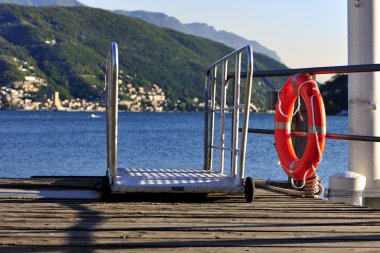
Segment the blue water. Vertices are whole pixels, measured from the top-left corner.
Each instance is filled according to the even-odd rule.
[[[101,118],[91,118],[90,113],[82,112],[20,112],[0,111],[0,177],[29,177],[35,175],[104,175],[106,164],[105,131],[105,113],[98,113]],[[119,113],[119,154],[118,167],[159,168],[203,168],[203,113]],[[249,134],[246,167],[246,174],[255,178],[272,179],[287,179],[286,175],[278,164],[278,160],[274,145],[273,135],[267,135]],[[329,176],[335,173],[347,170],[348,142],[327,140],[324,157],[317,171],[326,184]],[[347,133],[347,117],[339,116],[330,116],[327,120],[328,126],[327,131],[333,133]],[[251,114],[250,127],[257,128],[273,129],[273,115],[265,114]],[[230,122],[230,114],[226,122]],[[226,161],[230,160],[227,154]]]

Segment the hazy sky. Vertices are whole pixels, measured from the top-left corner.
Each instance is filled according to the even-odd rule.
[[[237,34],[251,40],[255,40],[267,47],[276,51],[283,61],[289,67],[303,67],[316,66],[339,65],[347,64],[347,0],[224,0],[104,0],[79,0],[89,6],[113,10],[117,9],[128,10],[143,10],[163,13],[178,18],[182,23],[201,22],[213,26],[218,30],[223,30]]]

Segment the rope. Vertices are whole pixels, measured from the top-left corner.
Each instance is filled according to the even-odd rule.
[[[277,94],[278,96],[278,100],[279,104],[278,107],[280,114],[284,117],[289,118],[294,116],[298,112],[300,112],[300,105],[301,107],[300,97],[299,92],[300,94],[300,90],[303,86],[304,85],[308,83],[314,83],[314,81],[312,80],[308,80],[299,85],[299,87],[297,91],[297,108],[293,114],[289,115],[286,114],[282,111],[281,106],[282,103],[280,98],[280,94],[282,91],[282,90]],[[301,121],[303,121],[303,119],[301,115],[300,113]],[[298,75],[296,78],[297,79]]]
[[[268,185],[267,188],[276,191],[284,192],[290,195],[298,196],[302,196],[308,198],[318,198],[319,195],[323,194],[324,190],[324,188],[321,181],[317,175],[315,175],[315,177],[310,178],[306,180],[306,182],[305,186],[303,190],[296,190],[278,187]]]
[[[314,174],[314,176],[306,180],[304,176],[304,178],[303,182],[301,186],[296,186],[293,179],[291,179],[291,183],[293,187],[294,188],[298,191],[298,195],[303,195],[304,197],[315,198],[316,198],[324,192],[324,188],[322,184],[322,182],[317,174]],[[309,170],[310,172],[310,169],[305,173],[305,176]],[[313,165],[312,168],[314,168]]]
[[[278,106],[280,114],[284,117],[288,118],[292,117],[299,111],[300,107],[299,96],[298,99],[298,105],[296,110],[292,115],[288,115],[283,112],[281,108],[281,102],[282,104],[280,97],[280,93],[283,91],[281,90],[278,94],[278,100],[279,104]]]
[[[315,174],[315,170],[316,170],[312,164],[312,168],[314,171],[315,176],[306,180],[305,181],[306,175],[310,170],[310,169],[305,173],[304,180],[304,189],[303,189],[305,198],[306,197],[310,197],[315,198],[324,193],[324,188],[317,174]],[[313,127],[313,131],[315,135],[316,140],[316,144],[319,155],[319,161],[316,163],[320,163],[322,159],[322,154],[321,149],[319,143],[318,133],[316,129],[315,119],[314,106],[314,98],[315,94],[311,96],[311,107],[312,113]],[[313,90],[318,90],[315,88],[313,88]]]
[[[316,198],[324,192],[324,188],[320,179],[319,180],[319,176],[315,174],[315,176],[311,178],[309,178],[306,182],[306,184],[303,191],[305,197]]]
[[[315,119],[314,108],[314,104],[313,99],[315,95],[315,94],[311,96],[311,105],[312,113],[313,127],[313,131],[315,135],[316,141],[316,143],[318,151],[320,158],[318,162],[319,163],[321,162],[322,158],[322,154],[321,149],[319,143],[318,133],[316,129]],[[313,90],[318,90],[315,88],[313,88]]]
[[[310,170],[313,170],[315,174],[315,172],[316,168],[314,168],[313,164],[310,169],[305,172],[303,177],[302,184],[301,186],[297,186],[294,184],[294,180],[295,179],[291,178],[291,183],[293,187],[294,188],[298,190],[304,188],[307,183],[306,180],[307,182],[306,177],[307,175]]]

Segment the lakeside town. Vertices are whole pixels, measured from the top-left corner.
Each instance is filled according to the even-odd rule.
[[[0,87],[0,110],[21,110],[34,111],[47,110],[70,111],[105,111],[105,106],[104,101],[88,101],[84,99],[76,98],[60,100],[60,93],[56,91],[37,96],[35,95],[43,88],[49,85],[47,81],[36,74],[35,67],[31,65],[26,61],[16,58],[12,59],[19,64],[18,70],[24,75],[24,80],[10,83]],[[186,110],[197,111],[204,109],[204,103],[195,98],[191,101],[184,102],[179,100],[174,103],[168,99],[162,88],[157,84],[153,84],[149,87],[134,85],[119,78],[119,108],[121,111],[142,112],[182,111]]]

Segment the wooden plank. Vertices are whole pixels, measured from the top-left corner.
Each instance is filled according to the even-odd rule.
[[[174,202],[161,197],[153,201],[119,200],[115,202],[107,203],[77,200],[54,201],[38,200],[14,200],[4,199],[0,200],[0,251],[13,252],[44,251],[55,252],[110,252],[114,251],[155,252],[181,251],[188,252],[292,252],[296,251],[307,252],[339,252],[347,250],[351,252],[376,251],[380,248],[380,211],[376,210],[323,200],[298,198],[259,189],[254,202],[250,204],[245,203],[242,195],[214,195],[199,202],[195,199],[183,202],[180,197]],[[37,184],[52,183],[52,179],[38,179]],[[83,179],[89,187],[97,180]],[[71,178],[73,186],[79,182]]]
[[[179,238],[155,239],[150,238],[148,234],[142,234],[140,238],[114,238],[100,238],[97,240],[91,237],[87,238],[77,238],[73,237],[63,238],[50,238],[42,239],[37,237],[34,241],[30,238],[11,238],[12,245],[41,247],[48,246],[60,246],[69,245],[72,247],[93,247],[106,248],[110,247],[117,248],[147,248],[145,249],[160,247],[176,248],[179,247],[194,247],[198,248],[207,247],[268,247],[274,246],[281,247],[293,247],[293,249],[308,248],[317,248],[321,247],[330,248],[369,248],[378,249],[379,241],[380,237],[367,235],[363,236],[333,236],[305,237],[291,238],[287,237],[281,238],[257,238],[253,237],[248,239],[227,239],[216,236],[212,238],[197,238],[183,239]],[[0,241],[3,246],[4,244]]]
[[[256,218],[294,218],[302,215],[302,218],[307,219],[334,219],[338,217],[341,212],[337,211],[331,212],[318,212],[306,213],[291,211],[283,211],[279,210],[275,212],[268,210],[253,210],[250,212],[244,212],[242,211],[234,213],[224,213],[219,210],[209,214],[196,211],[189,211],[185,214],[181,213],[181,211],[133,211],[126,210],[125,212],[111,213],[107,213],[100,215],[95,214],[90,211],[83,212],[73,211],[75,212],[64,211],[44,213],[34,211],[28,212],[16,212],[4,213],[0,218],[0,223],[9,220],[14,221],[21,216],[26,219],[35,219],[39,218],[52,219],[68,218],[73,219],[79,219],[95,217],[100,217],[105,220],[110,219],[145,218],[143,217],[160,218],[214,218],[224,219],[233,218],[241,218],[243,217],[247,219]],[[364,212],[346,212],[343,218],[370,219],[379,219],[378,214],[371,212]]]
[[[120,230],[76,230],[72,229],[64,230],[35,230],[25,229],[11,230],[5,229],[0,232],[0,237],[11,237],[15,236],[36,237],[67,237],[68,235],[78,237],[88,237],[89,233],[93,238],[117,238],[124,235],[128,235],[132,237],[139,232],[143,231],[154,234],[158,237],[179,237],[178,232],[183,232],[187,236],[196,237],[202,235],[221,234],[225,234],[225,236],[238,236],[239,238],[246,237],[251,237],[253,233],[257,233],[260,236],[272,236],[272,233],[276,238],[277,234],[292,236],[295,234],[303,236],[317,235],[330,235],[334,234],[349,235],[380,235],[379,226],[362,226],[360,231],[352,230],[353,226],[322,226],[317,229],[310,226],[298,226],[296,227],[288,225],[290,226],[279,227],[275,226],[263,226],[259,227],[249,226],[233,226],[218,227],[214,226],[206,227],[176,227],[169,228],[152,227],[140,230],[135,228]]]
[[[217,212],[209,214],[195,212],[191,212],[184,214],[180,212],[142,212],[128,212],[121,214],[109,214],[99,215],[92,213],[71,214],[63,213],[53,214],[49,213],[45,214],[27,213],[11,213],[5,214],[0,217],[0,223],[9,222],[16,222],[21,219],[30,220],[42,218],[46,221],[64,219],[79,220],[83,219],[100,218],[106,221],[110,220],[119,222],[120,221],[131,219],[145,219],[146,217],[160,219],[164,218],[179,219],[238,219],[242,221],[249,221],[253,219],[263,219],[267,218],[276,219],[292,219],[296,218],[300,219],[315,220],[348,219],[367,220],[371,220],[375,221],[380,219],[379,215],[375,213],[346,213],[343,217],[339,216],[339,212],[329,213],[317,213],[319,214],[311,213],[279,212],[253,211],[255,212],[240,212],[231,214],[229,213],[223,213]],[[301,213],[303,217],[299,217]],[[21,218],[19,217],[23,214]]]
[[[234,252],[238,253],[243,252],[258,252],[267,253],[280,252],[284,253],[305,252],[325,253],[328,252],[338,252],[347,251],[356,253],[357,252],[377,252],[376,249],[370,247],[354,248],[349,248],[339,247],[333,248],[318,248],[314,247],[302,248],[298,247],[296,250],[292,247],[271,246],[255,247],[246,247],[193,247],[192,248],[186,247],[166,248],[162,247],[148,248],[129,248],[125,250],[122,250],[122,252],[150,252],[154,249],[154,252],[184,252],[188,253],[209,252],[219,252],[217,253]],[[65,246],[67,247],[44,247],[43,250],[38,250],[34,247],[15,247],[9,248],[3,247],[5,252],[13,253],[36,252],[48,252],[52,253],[61,252],[93,252],[100,253],[117,252],[121,252],[120,248],[106,247],[90,247],[90,246],[81,248],[79,247],[72,248],[74,247]],[[0,248],[2,247],[0,244]]]
[[[262,239],[281,240],[296,240],[302,238],[303,242],[319,241],[323,241],[330,237],[332,242],[342,240],[342,238],[346,238],[346,240],[361,242],[378,241],[380,238],[380,234],[364,233],[356,233],[342,234],[338,235],[332,232],[331,233],[305,232],[285,232],[277,233],[273,232],[267,233],[262,232],[258,233],[246,232],[222,232],[218,231],[214,232],[204,232],[196,231],[183,233],[173,232],[153,232],[144,231],[140,232],[133,232],[107,233],[88,233],[84,232],[78,233],[65,233],[56,234],[52,233],[40,234],[24,234],[4,236],[0,236],[0,244],[6,244],[13,243],[17,241],[24,245],[45,245],[47,244],[40,241],[50,242],[46,245],[58,245],[62,244],[62,241],[71,241],[75,240],[79,243],[83,241],[91,239],[92,242],[99,244],[113,243],[114,244],[127,242],[138,242],[144,240],[151,241],[156,241],[173,240],[185,242],[191,240],[203,241],[216,239],[219,240],[258,240]]]
[[[257,247],[196,247],[177,247],[175,248],[171,247],[163,248],[165,247],[144,248],[137,248],[135,247],[124,250],[120,250],[120,248],[108,247],[90,247],[90,246],[81,248],[79,247],[72,248],[74,247],[65,246],[67,247],[44,247],[43,250],[38,250],[34,247],[13,247],[9,249],[5,247],[5,251],[10,253],[39,252],[47,252],[51,253],[60,252],[94,252],[98,253],[119,252],[150,252],[154,249],[154,252],[184,252],[188,253],[209,252],[216,252],[221,253],[230,252],[234,252],[238,253],[243,252],[258,252],[267,253],[280,252],[284,253],[305,252],[325,253],[328,252],[338,252],[347,251],[356,253],[357,252],[372,252],[377,253],[376,249],[370,247],[354,248],[346,248],[342,247],[332,248],[319,248],[313,247],[303,248],[297,247],[296,252],[294,247],[269,246]]]
[[[65,177],[41,177],[25,178],[21,179],[17,178],[0,178],[0,188],[14,188],[23,189],[45,188],[43,189],[50,188],[59,188],[82,189],[89,189],[93,190],[96,189],[100,189],[102,181],[102,177],[72,177],[69,176]]]

